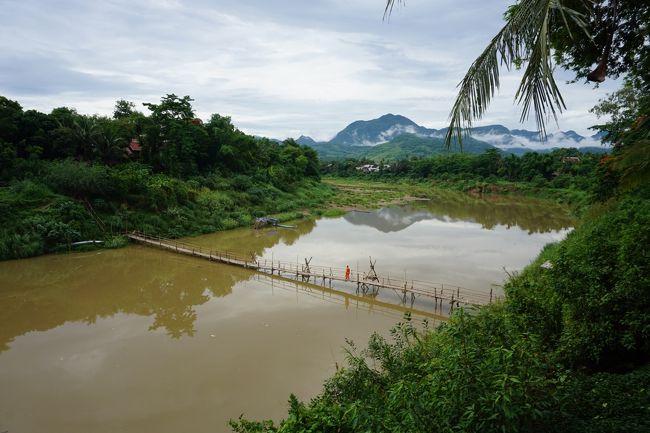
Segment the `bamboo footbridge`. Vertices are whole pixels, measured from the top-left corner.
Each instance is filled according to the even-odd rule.
[[[413,304],[416,298],[425,297],[434,302],[436,308],[447,304],[450,310],[460,306],[477,306],[489,304],[499,299],[492,290],[488,293],[440,283],[433,283],[415,280],[398,279],[388,276],[379,276],[375,270],[375,261],[370,258],[369,271],[363,272],[354,269],[347,279],[345,269],[341,268],[311,265],[311,258],[305,258],[303,263],[261,258],[252,253],[248,257],[239,253],[215,250],[178,240],[167,239],[135,231],[127,233],[127,237],[132,241],[145,245],[214,262],[236,266],[267,274],[293,278],[299,281],[331,287],[333,282],[355,286],[357,295],[376,297],[381,289],[394,291],[403,305]]]

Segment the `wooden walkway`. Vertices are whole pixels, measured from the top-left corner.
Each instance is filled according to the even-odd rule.
[[[233,252],[213,250],[181,241],[157,237],[137,232],[131,232],[126,235],[132,241],[180,254],[187,255],[211,261],[240,267],[268,274],[294,278],[298,281],[332,287],[333,282],[355,286],[357,295],[376,297],[381,289],[392,291],[397,294],[402,305],[413,304],[416,298],[423,297],[431,299],[436,307],[442,307],[443,303],[448,305],[450,310],[461,305],[470,306],[486,305],[499,299],[493,294],[492,289],[487,293],[439,283],[433,283],[415,280],[404,280],[378,275],[375,270],[373,262],[371,258],[368,272],[352,271],[349,278],[345,278],[345,269],[340,268],[311,265],[311,259],[305,259],[303,263],[260,258],[252,254],[248,257]]]

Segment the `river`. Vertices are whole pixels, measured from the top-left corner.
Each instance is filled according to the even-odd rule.
[[[352,288],[323,289],[137,245],[120,249],[46,256],[0,263],[0,409],[0,432],[214,432],[228,431],[227,420],[243,413],[248,417],[278,419],[285,414],[290,392],[305,400],[317,394],[324,379],[345,363],[342,348],[347,337],[362,346],[374,331],[386,336],[405,312],[389,294],[374,300],[355,296]],[[442,193],[431,201],[370,212],[351,212],[339,218],[300,220],[294,229],[240,229],[192,238],[193,243],[262,257],[317,264],[337,268],[367,269],[371,255],[378,273],[462,286],[475,290],[498,290],[506,271],[517,271],[529,263],[546,243],[563,239],[574,223],[562,208],[533,200],[499,198],[479,199],[460,194]],[[434,314],[414,314],[415,320],[435,321]]]

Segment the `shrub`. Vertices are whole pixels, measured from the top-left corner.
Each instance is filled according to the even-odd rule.
[[[105,166],[93,165],[71,160],[65,160],[50,164],[45,180],[48,185],[54,190],[61,193],[73,196],[84,197],[107,196],[113,195],[120,189],[109,172],[109,168]]]
[[[505,286],[510,310],[530,319],[528,326],[545,338],[550,347],[557,345],[558,357],[568,365],[589,367],[599,370],[619,368],[627,362],[635,363],[644,362],[650,355],[650,299],[650,248],[650,201],[628,197],[615,205],[607,212],[587,221],[556,247],[544,251],[540,258],[552,262],[552,269],[539,269],[540,260]]]

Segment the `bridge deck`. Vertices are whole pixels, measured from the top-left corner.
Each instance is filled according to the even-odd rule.
[[[416,297],[424,296],[432,299],[437,303],[448,302],[451,307],[462,305],[484,305],[492,302],[497,299],[490,290],[490,294],[454,286],[417,281],[409,281],[383,277],[375,274],[371,276],[365,273],[355,272],[346,280],[344,270],[330,267],[312,266],[307,262],[303,265],[254,257],[247,258],[239,254],[227,251],[218,251],[180,241],[151,236],[136,232],[126,234],[130,240],[146,245],[177,253],[244,268],[273,275],[291,276],[306,282],[314,282],[321,280],[323,285],[335,281],[356,285],[356,291],[366,295],[376,296],[379,289],[392,290],[402,297],[402,302],[406,305],[407,295],[411,297],[411,302]]]

